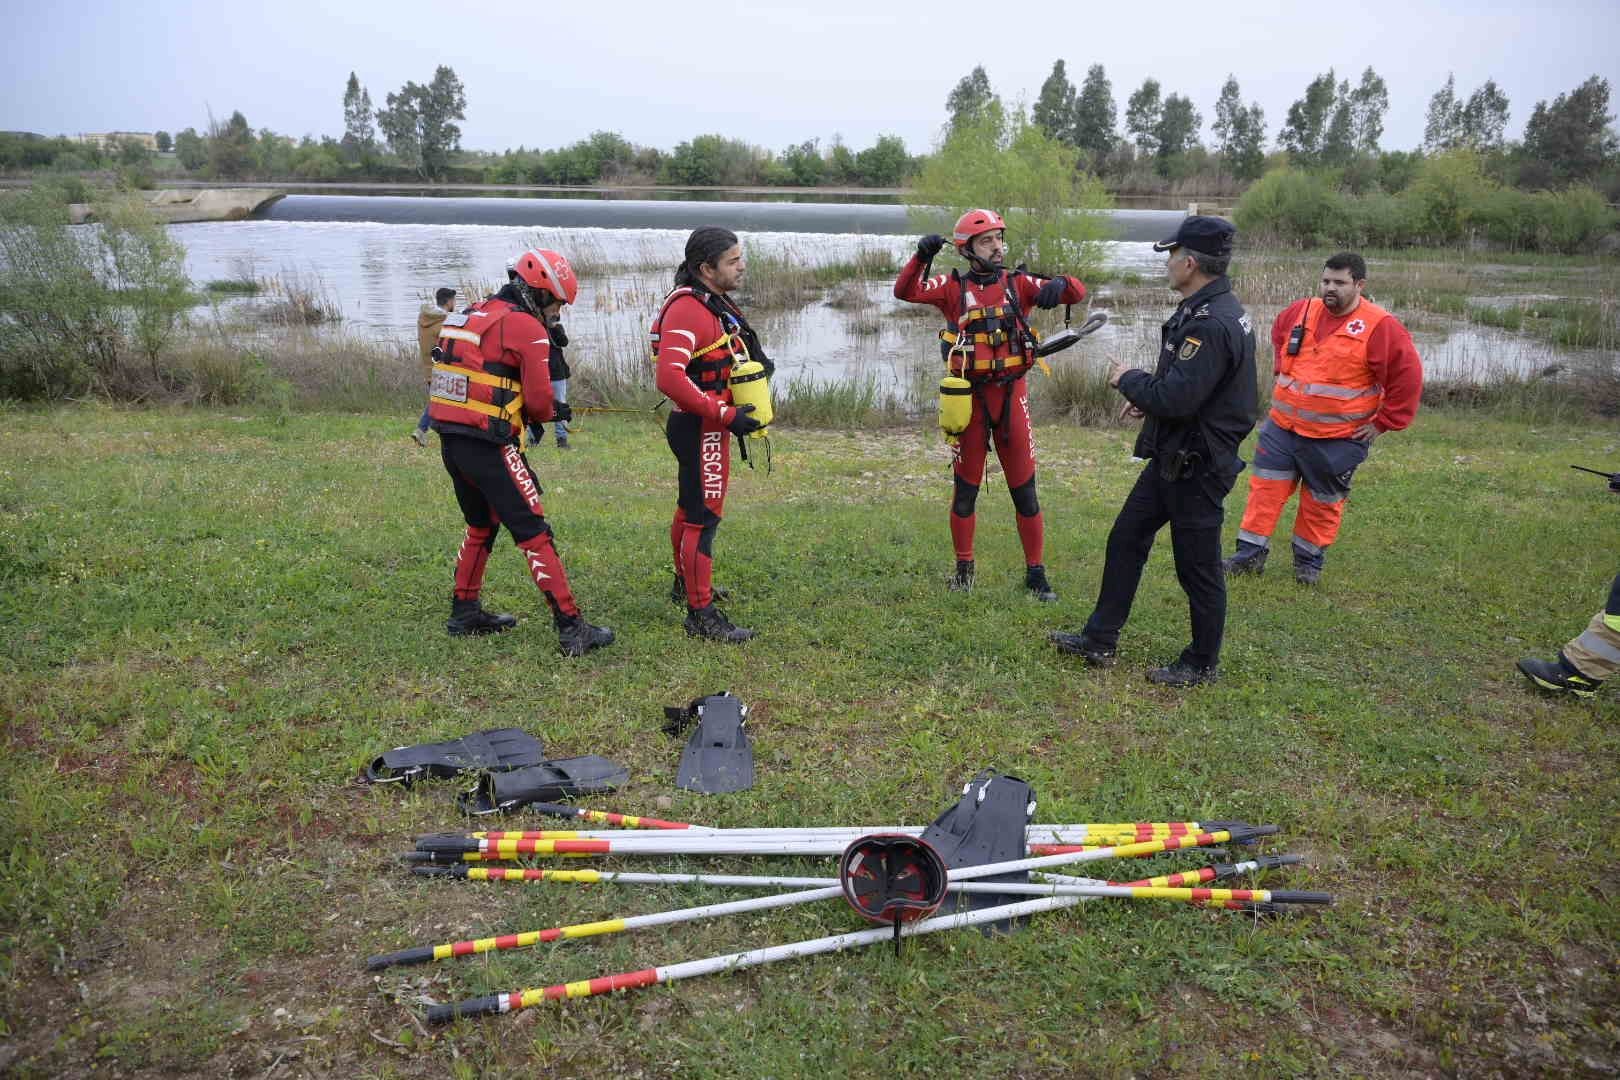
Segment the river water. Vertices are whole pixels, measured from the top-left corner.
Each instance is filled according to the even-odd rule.
[[[571,364],[640,356],[649,324],[681,258],[688,230],[633,228],[540,229],[521,226],[260,220],[170,226],[172,234],[186,247],[188,272],[196,283],[247,277],[298,282],[339,309],[343,319],[325,330],[377,341],[414,342],[417,311],[439,286],[458,289],[458,307],[503,282],[506,259],[535,245],[561,251],[574,262],[581,278],[580,297],[564,314]],[[917,311],[892,299],[890,281],[853,282],[795,310],[763,312],[754,320],[785,377],[817,380],[872,379],[880,392],[910,402],[917,365],[935,366],[935,318],[895,317]],[[812,265],[843,263],[877,251],[902,264],[916,244],[913,235],[797,232],[738,232],[747,256]],[[1150,279],[1162,272],[1162,258],[1144,241],[1105,244],[1106,262]],[[220,315],[246,314],[259,300],[222,301]],[[1098,345],[1126,328],[1097,335]]]
[[[369,214],[391,220],[259,220],[170,226],[187,251],[187,271],[195,282],[248,277],[299,282],[342,314],[322,331],[393,343],[412,343],[418,307],[441,285],[458,289],[458,306],[493,289],[503,278],[506,259],[535,245],[561,251],[575,263],[583,286],[578,300],[566,313],[571,362],[623,361],[640,355],[647,327],[666,289],[690,228],[446,223],[457,215],[456,204],[476,204],[464,213],[477,221],[501,216],[490,204],[545,203],[546,216],[579,213],[559,200],[292,196],[286,214],[304,218],[350,218]],[[759,311],[756,321],[785,378],[874,380],[880,391],[913,403],[936,365],[935,319],[891,298],[887,280],[850,283],[790,311]],[[795,204],[691,203],[589,202],[585,212],[599,214],[625,207],[623,221],[639,221],[685,207],[733,207],[743,220],[768,211],[767,223],[790,225],[795,231],[737,229],[748,257],[810,265],[841,264],[879,251],[902,263],[916,242],[909,232],[814,232],[819,222],[854,220],[865,226],[872,212],[892,214],[897,208],[816,203]],[[1507,332],[1460,324],[1414,334],[1430,377],[1479,378],[1504,371],[1533,372],[1570,358],[1552,346]],[[1120,318],[1062,358],[1065,363],[1151,362],[1157,351],[1157,309]],[[1163,259],[1145,241],[1106,243],[1104,260],[1110,268],[1137,273],[1148,284],[1161,279]],[[219,305],[220,316],[250,315],[256,300],[226,300]],[[1110,308],[1110,290],[1106,285],[1093,294],[1093,308]],[[1257,323],[1268,327],[1271,312],[1256,310]],[[1163,312],[1168,313],[1174,297],[1166,290]]]

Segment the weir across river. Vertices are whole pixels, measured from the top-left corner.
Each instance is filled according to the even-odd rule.
[[[291,194],[267,207],[257,216],[263,220],[310,222],[370,222],[386,224],[477,225],[559,228],[691,229],[707,225],[719,225],[741,232],[779,232],[886,235],[913,233],[905,206],[890,204],[799,202],[587,199],[305,195]],[[1185,213],[1175,210],[1113,210],[1104,212],[1116,230],[1115,240],[1157,241],[1174,233]]]

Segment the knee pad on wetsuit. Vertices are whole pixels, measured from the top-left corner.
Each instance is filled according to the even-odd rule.
[[[697,546],[699,552],[706,556],[712,557],[712,543],[722,518],[711,513],[704,525],[700,529]]]
[[[1016,512],[1019,516],[1027,518],[1032,517],[1040,513],[1040,509],[1036,492],[1036,481],[1033,476],[1023,484],[1011,489],[1010,493]]]
[[[979,485],[968,483],[959,476],[954,476],[954,492],[951,511],[956,517],[973,517]]]

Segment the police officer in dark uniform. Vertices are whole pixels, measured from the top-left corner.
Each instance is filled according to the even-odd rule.
[[[1237,448],[1255,425],[1258,403],[1253,325],[1226,278],[1235,230],[1228,222],[1214,217],[1189,216],[1172,237],[1153,246],[1169,253],[1165,267],[1170,284],[1184,299],[1162,329],[1157,369],[1151,374],[1116,363],[1108,379],[1127,400],[1121,415],[1145,418],[1133,453],[1149,461],[1127,498],[1109,536],[1103,578],[1096,607],[1081,633],[1055,633],[1050,636],[1061,652],[1080,655],[1092,666],[1107,667],[1116,662],[1118,634],[1127,620],[1156,533],[1170,523],[1176,573],[1189,601],[1192,641],[1175,662],[1148,672],[1150,682],[1183,688],[1216,681],[1227,599],[1219,545],[1225,499],[1243,465]]]

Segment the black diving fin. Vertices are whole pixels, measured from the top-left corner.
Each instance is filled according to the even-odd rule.
[[[1108,317],[1106,312],[1095,312],[1077,329],[1070,327],[1067,322],[1067,308],[1064,328],[1049,335],[1041,341],[1036,350],[1036,357],[1043,358],[1059,352],[1072,346],[1107,323]]]
[[[601,756],[587,755],[580,757],[540,761],[520,769],[504,772],[490,772],[481,777],[476,788],[459,796],[458,803],[465,813],[476,815],[500,813],[534,802],[548,802],[613,790],[627,782],[630,776],[625,768]]]
[[[365,768],[364,779],[372,783],[401,783],[408,786],[418,779],[451,777],[461,772],[474,770],[505,771],[527,767],[544,760],[544,749],[540,739],[517,728],[499,728],[473,733],[458,739],[396,748],[379,755]]]
[[[1025,859],[1027,852],[1027,826],[1033,815],[1036,800],[1031,786],[1020,779],[985,769],[967,783],[958,801],[923,831],[922,838],[934,847],[949,869]],[[1019,897],[1002,894],[978,893],[953,893],[946,902],[947,910],[969,910],[1015,902]],[[980,879],[985,881],[1028,882],[1028,871]],[[1013,927],[1005,920],[990,928],[1005,932]]]
[[[750,789],[754,782],[753,744],[745,728],[749,708],[738,698],[724,691],[694,701],[685,708],[666,708],[666,732],[676,736],[687,724],[697,723],[683,751],[677,774],[677,786],[683,789],[706,794],[730,793]]]

